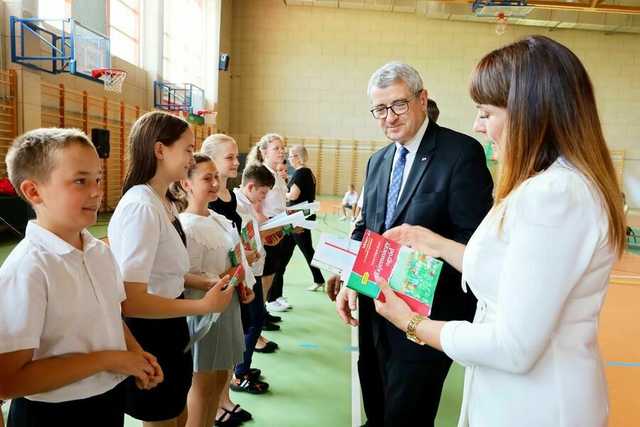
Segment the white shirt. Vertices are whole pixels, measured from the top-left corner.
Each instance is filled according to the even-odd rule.
[[[391,174],[388,181],[391,182],[391,178],[401,151],[402,147],[405,147],[408,151],[406,157],[401,186],[400,191],[398,195],[397,202],[399,202],[407,180],[410,173],[412,165],[415,159],[416,154],[427,128],[429,121],[425,116],[425,120],[412,139],[406,142],[404,145],[397,142],[395,142],[396,150],[394,155]]]
[[[271,172],[275,179],[275,186],[268,192],[263,204],[263,211],[266,217],[270,218],[279,214],[286,210],[287,200],[286,195],[288,191],[287,183],[273,170],[265,164],[263,165]]]
[[[245,273],[245,286],[252,287],[255,283],[255,279],[245,257],[238,233],[232,221],[210,209],[208,217],[186,212],[180,214],[180,219],[187,237],[187,245],[190,263],[189,273],[204,274],[212,278],[218,278],[232,267],[229,251],[240,245],[242,262]],[[202,298],[206,292],[196,289],[186,288],[185,297],[195,299]]]
[[[121,312],[121,303],[126,297],[116,261],[106,245],[95,238],[86,230],[82,230],[83,252],[77,249],[32,220],[27,226],[25,237],[13,250],[0,268],[0,353],[6,353],[34,348],[33,361],[71,353],[86,353],[108,350],[126,350]],[[51,391],[27,396],[30,400],[48,402],[60,402],[85,398],[98,395],[109,391],[126,377],[104,371]]]
[[[147,283],[147,292],[167,298],[176,298],[184,291],[184,275],[189,271],[189,255],[177,231],[171,222],[159,197],[146,185],[138,185],[129,189],[119,202],[108,226],[108,234],[111,248],[119,265],[125,282]]]
[[[348,191],[350,192],[346,192],[342,200],[343,205],[347,205],[354,206],[358,201],[358,193],[354,191]]]
[[[251,202],[244,194],[240,188],[235,188],[234,191],[237,201],[237,211],[242,220],[242,228],[246,227],[249,222],[253,223],[255,234],[256,247],[260,256],[251,266],[254,276],[262,276],[266,257],[266,252],[262,243],[259,232],[259,223],[256,211]]]
[[[616,257],[607,243],[608,222],[599,193],[585,177],[562,158],[545,171],[525,181],[499,206],[492,209],[468,242],[463,259],[463,277],[479,300],[473,323],[459,321],[447,322],[440,335],[443,349],[448,356],[466,366],[463,403],[459,426],[486,427],[604,427],[607,423],[608,408],[606,382],[597,343],[598,317],[606,294],[609,275]]]

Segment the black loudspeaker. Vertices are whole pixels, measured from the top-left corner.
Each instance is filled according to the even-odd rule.
[[[219,70],[222,71],[228,71],[229,65],[230,57],[228,53],[221,53],[219,59]]]
[[[91,139],[95,147],[98,154],[99,158],[104,159],[109,158],[110,152],[110,134],[109,130],[105,129],[95,128],[91,128]]]

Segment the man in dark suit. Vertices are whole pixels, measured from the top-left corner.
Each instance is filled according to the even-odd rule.
[[[351,237],[360,241],[366,228],[379,233],[404,223],[423,226],[441,235],[465,244],[491,207],[493,185],[481,145],[473,138],[438,125],[427,118],[426,109],[428,96],[418,72],[407,64],[390,63],[375,72],[371,78],[368,91],[372,104],[371,112],[386,136],[392,143],[373,154],[368,163],[364,188],[364,202],[360,219]],[[364,407],[367,417],[366,426],[374,427],[432,426],[436,416],[442,388],[452,361],[443,353],[410,341],[404,333],[376,313],[372,298],[359,297],[359,321],[352,318],[351,311],[356,309],[356,293],[343,286],[336,298],[338,314],[350,325],[359,325],[359,356],[358,367]],[[475,312],[476,299],[471,293],[462,291],[460,274],[446,263],[440,277],[434,300],[431,318],[435,320],[472,320]],[[329,282],[329,292],[340,284],[335,276]]]

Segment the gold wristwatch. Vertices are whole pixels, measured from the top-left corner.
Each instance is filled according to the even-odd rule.
[[[426,319],[426,317],[418,314],[412,317],[408,324],[406,334],[406,338],[419,345],[424,345],[425,343],[418,338],[416,334],[416,328],[422,321]]]

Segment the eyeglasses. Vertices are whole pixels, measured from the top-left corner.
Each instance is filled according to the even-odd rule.
[[[395,101],[388,107],[383,105],[374,107],[370,111],[375,119],[385,119],[388,114],[388,110],[391,110],[394,114],[399,116],[408,112],[409,108],[409,103],[419,95],[421,91],[419,91],[408,99]]]

